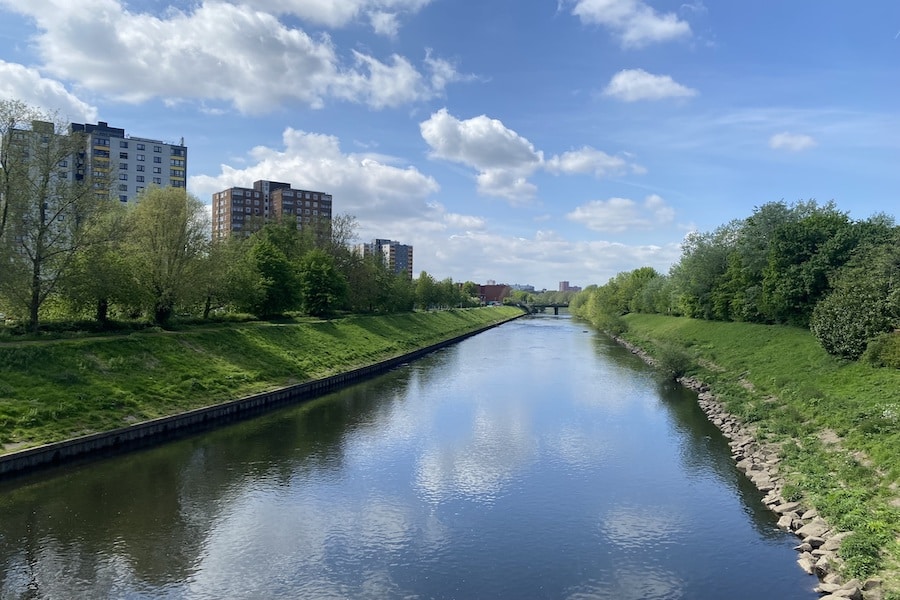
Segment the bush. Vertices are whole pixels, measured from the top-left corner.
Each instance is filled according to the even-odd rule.
[[[873,366],[880,367],[886,367],[900,369],[900,334],[896,331],[892,333],[883,333],[870,340],[862,356],[862,360]]]
[[[671,379],[677,379],[685,375],[693,366],[693,361],[691,357],[682,347],[672,344],[667,343],[659,345],[656,355],[656,359],[659,366]]]

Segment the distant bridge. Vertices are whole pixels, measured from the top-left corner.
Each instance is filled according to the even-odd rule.
[[[530,314],[542,312],[549,308],[553,308],[554,315],[559,315],[559,308],[568,308],[569,302],[563,303],[517,303],[517,306],[525,310]]]

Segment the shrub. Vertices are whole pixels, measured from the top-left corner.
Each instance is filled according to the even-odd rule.
[[[875,367],[887,367],[900,369],[900,334],[896,331],[892,333],[883,333],[870,340],[861,359]]]
[[[659,345],[656,355],[656,359],[660,368],[672,379],[676,379],[685,375],[693,366],[693,361],[690,355],[681,347],[677,345],[668,343]]]

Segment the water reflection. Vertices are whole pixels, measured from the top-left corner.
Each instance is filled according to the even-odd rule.
[[[815,598],[811,584],[793,564],[792,539],[771,528],[771,516],[757,515],[758,496],[730,462],[727,446],[683,389],[663,386],[637,358],[565,319],[550,317],[511,323],[339,394],[207,434],[127,456],[0,485],[0,598],[473,598]]]

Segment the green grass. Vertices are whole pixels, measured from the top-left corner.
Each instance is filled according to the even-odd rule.
[[[377,316],[361,316],[330,320],[306,320],[271,323],[246,323],[188,328],[174,332],[146,331],[123,335],[40,341],[0,341],[0,442],[3,452],[65,439],[193,409],[329,375],[395,356],[522,314],[518,309],[505,307]]]
[[[818,510],[831,524],[855,533],[841,549],[847,575],[864,578],[876,574],[884,578],[886,592],[900,598],[900,457],[900,369],[875,367],[863,362],[847,362],[826,354],[808,330],[791,327],[715,322],[655,315],[634,314],[626,316],[627,330],[622,336],[654,355],[670,353],[674,343],[690,355],[688,373],[709,384],[731,413],[755,424],[761,437],[783,443],[782,473],[787,477],[786,495]]]

